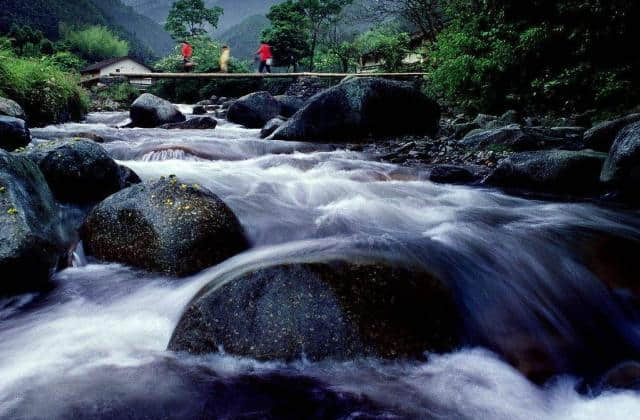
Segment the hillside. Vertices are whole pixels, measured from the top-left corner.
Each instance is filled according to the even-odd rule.
[[[130,42],[131,54],[147,60],[155,56],[160,56],[166,54],[173,44],[171,39],[161,26],[150,19],[140,15],[119,0],[4,0],[0,12],[0,33],[6,32],[13,23],[32,26],[42,31],[48,39],[56,40],[59,36],[59,25],[63,22],[68,24],[81,26],[98,24],[108,26],[124,39]]]
[[[262,31],[270,25],[269,21],[264,15],[254,15],[247,18],[238,24],[231,27],[225,31],[217,35],[217,38],[231,47],[233,57],[241,59],[252,59],[254,52],[257,48]]]
[[[224,9],[224,15],[221,17],[219,27],[217,28],[216,35],[242,22],[249,17],[255,15],[265,15],[273,4],[279,3],[281,0],[206,0],[207,7],[219,6]],[[174,0],[121,0],[126,4],[133,7],[137,12],[154,20],[159,23],[163,23],[167,16],[171,6]]]

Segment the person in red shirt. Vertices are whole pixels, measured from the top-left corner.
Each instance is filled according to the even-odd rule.
[[[182,42],[182,50],[181,48],[183,59],[183,65],[188,72],[193,66],[193,64],[191,60],[193,53],[193,48],[189,42],[185,40],[183,41]]]
[[[267,73],[271,73],[271,68],[273,56],[272,54],[271,47],[264,41],[262,41],[260,46],[256,53],[259,57],[260,62],[259,73],[263,73],[266,70]]]

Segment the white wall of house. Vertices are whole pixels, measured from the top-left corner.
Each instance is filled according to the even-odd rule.
[[[100,76],[108,76],[112,73],[150,73],[151,69],[134,61],[130,59],[124,59],[120,61],[100,69]],[[151,85],[152,83],[151,79],[134,79],[130,79],[131,83],[147,85]]]

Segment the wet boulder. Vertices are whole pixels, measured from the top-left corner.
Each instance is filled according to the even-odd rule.
[[[281,126],[285,123],[284,119],[278,117],[270,120],[265,125],[262,129],[260,135],[261,138],[266,138],[270,136],[272,134]]]
[[[24,147],[30,143],[31,139],[30,132],[25,121],[17,118],[1,115],[0,116],[0,148],[9,151],[13,151],[19,148]]]
[[[228,353],[264,360],[288,360],[305,357],[311,360],[334,359],[342,360],[365,356],[374,356],[386,358],[419,357],[426,351],[447,352],[458,346],[459,322],[457,309],[447,288],[433,276],[423,271],[404,266],[396,266],[384,261],[348,261],[335,260],[315,263],[286,263],[237,274],[221,285],[216,280],[201,290],[187,308],[176,328],[168,346],[170,350],[200,354],[216,352],[221,348]]]
[[[640,114],[632,114],[621,118],[607,121],[598,124],[589,130],[584,135],[585,147],[591,149],[604,152],[609,152],[617,136],[622,129],[636,122],[640,121]]]
[[[517,151],[532,150],[537,148],[537,142],[535,138],[527,133],[518,125],[511,125],[506,127],[489,130],[476,130],[472,131],[465,137],[461,140],[460,145],[473,149],[484,149],[490,147],[495,147],[507,150]]]
[[[183,184],[173,177],[132,186],[109,197],[93,209],[86,220],[81,233],[87,254],[103,260],[123,263],[150,271],[179,276],[190,275],[217,264],[247,249],[249,245],[239,221],[227,205],[215,195],[196,185]]]
[[[218,121],[212,117],[208,117],[198,116],[199,117],[194,117],[180,123],[165,124],[159,127],[163,129],[214,129],[217,127]]]
[[[23,120],[27,120],[26,114],[20,105],[14,101],[10,99],[0,97],[0,115],[2,115],[17,118]]]
[[[615,186],[621,189],[629,189],[636,188],[640,179],[640,121],[623,128],[617,136],[602,170],[601,178],[602,182]]]
[[[193,115],[203,115],[207,113],[207,112],[206,108],[204,104],[200,105],[197,105],[193,107],[193,112],[192,110]]]
[[[59,142],[50,142],[38,146],[33,150],[29,151],[25,154],[38,164],[56,198],[63,202],[82,204],[95,203],[122,189],[126,184],[123,178],[131,177],[131,174],[123,174],[121,168],[107,153],[99,144],[88,140],[68,140]]]
[[[131,106],[130,111],[130,116],[133,127],[151,128],[165,124],[185,122],[186,118],[178,109],[177,107],[168,101],[148,93],[145,93],[135,100]]]
[[[337,142],[352,142],[365,141],[370,137],[378,138],[395,135],[432,135],[439,129],[440,109],[436,102],[428,98],[410,84],[375,78],[352,78],[316,95],[285,124],[274,133],[274,138],[282,140]]]
[[[281,108],[280,103],[268,92],[257,92],[241,97],[228,107],[227,119],[231,122],[242,125],[249,128],[261,128],[270,120],[276,117],[280,114]]]
[[[288,95],[279,95],[274,97],[279,103],[281,107],[281,115],[287,118],[291,117],[305,105],[305,101],[299,97]]]
[[[465,184],[476,181],[476,177],[473,172],[463,166],[449,165],[439,165],[432,169],[429,175],[429,180],[436,183]]]
[[[50,274],[55,268],[59,259],[65,251],[60,225],[59,210],[44,177],[34,162],[23,156],[10,154],[0,149],[0,296],[39,290],[47,286]]]
[[[587,150],[581,151],[549,150],[545,151],[528,152],[516,154],[502,161],[493,173],[485,180],[486,184],[508,187],[531,189],[557,193],[574,193],[579,194],[599,192],[600,187],[599,176],[607,154]]]

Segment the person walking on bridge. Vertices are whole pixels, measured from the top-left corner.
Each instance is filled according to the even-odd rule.
[[[181,51],[183,58],[183,65],[184,69],[188,72],[189,71],[193,68],[194,64],[191,60],[193,53],[193,48],[190,43],[186,40],[182,40],[182,46]]]
[[[271,68],[273,57],[270,45],[269,45],[263,40],[259,48],[255,53],[259,56],[260,64],[259,69],[259,73],[265,73],[263,72],[271,73]]]
[[[229,71],[230,52],[230,48],[226,45],[223,45],[220,57],[220,72],[224,73],[228,73]]]

